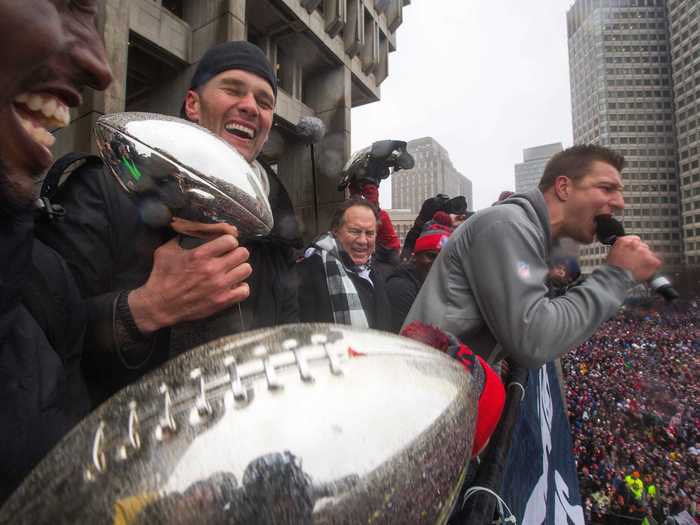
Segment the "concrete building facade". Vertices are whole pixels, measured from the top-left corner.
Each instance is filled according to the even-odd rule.
[[[523,150],[523,162],[515,165],[515,191],[519,193],[528,191],[537,187],[544,171],[545,166],[551,157],[562,150],[562,143],[553,143],[545,145],[528,148]]]
[[[453,197],[460,195],[465,196],[469,209],[473,209],[472,182],[455,169],[445,148],[430,136],[408,141],[407,149],[415,159],[415,167],[410,170],[403,170],[392,175],[392,208],[411,210],[415,215],[419,212],[422,204],[426,199],[440,193]]]
[[[196,65],[208,47],[225,41],[248,40],[262,48],[278,71],[278,97],[273,129],[262,156],[277,170],[289,191],[307,238],[326,227],[336,206],[345,197],[336,188],[340,172],[350,153],[350,108],[380,100],[380,86],[389,73],[388,54],[396,49],[396,30],[402,22],[402,10],[409,0],[99,0],[100,24],[114,77],[113,85],[104,93],[88,93],[82,106],[72,111],[70,127],[56,132],[56,156],[71,151],[94,151],[93,124],[101,114],[124,111],[147,111],[177,115]],[[316,147],[317,178],[312,177],[310,148],[296,132],[296,125],[302,116],[318,116],[326,124],[327,134]]]
[[[641,236],[663,258],[667,272],[679,268],[683,259],[679,209],[676,133],[674,122],[669,29],[665,0],[577,0],[567,14],[573,130],[575,144],[594,143],[609,147],[623,154],[627,160],[627,166],[623,173],[626,206],[623,219],[627,231]],[[607,247],[596,244],[581,249],[581,265],[584,271],[590,271],[607,257]]]
[[[700,266],[700,4],[695,0],[668,0],[667,6],[669,21],[671,54],[674,92],[674,110],[677,133],[678,159],[678,168],[682,206],[681,211],[684,244],[683,261],[686,266]]]

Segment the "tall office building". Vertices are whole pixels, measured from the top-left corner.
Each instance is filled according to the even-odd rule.
[[[678,166],[681,193],[684,248],[684,263],[689,266],[700,266],[700,3],[696,0],[668,0],[667,5],[670,29],[670,41],[673,76],[675,121],[677,130]]]
[[[351,108],[380,100],[380,84],[388,77],[388,56],[396,47],[396,31],[403,21],[403,9],[409,0],[98,0],[99,23],[114,76],[113,84],[103,93],[88,92],[81,107],[72,111],[71,126],[56,132],[55,152],[60,155],[69,151],[94,151],[93,124],[101,114],[124,111],[147,111],[177,115],[196,65],[208,48],[225,41],[247,40],[259,46],[266,54],[277,71],[278,94],[275,112],[275,125],[262,155],[278,172],[290,193],[296,211],[309,239],[317,231],[327,228],[332,213],[345,196],[336,190],[337,180],[350,152]],[[315,147],[318,176],[312,177],[310,148],[295,126],[303,116],[316,116],[326,124],[327,134]]]
[[[673,100],[668,19],[665,0],[577,0],[567,14],[574,143],[598,143],[622,153],[627,158],[627,167],[623,172],[625,199],[624,224],[628,232],[638,234],[664,259],[666,270],[678,268],[682,262],[682,248],[679,212],[676,135],[673,113]],[[606,259],[607,247],[597,244],[581,248],[581,264],[584,271],[589,271]]]
[[[515,191],[519,193],[528,191],[537,187],[544,171],[545,166],[551,157],[562,150],[562,143],[553,143],[551,144],[528,148],[523,150],[523,162],[515,165]]]
[[[424,137],[408,142],[407,149],[415,159],[415,167],[410,170],[402,170],[392,176],[392,208],[399,209],[408,209],[417,214],[420,210],[422,203],[428,198],[440,193],[453,197],[460,195],[465,196],[469,209],[473,209],[472,182],[455,169],[445,148],[431,137]]]

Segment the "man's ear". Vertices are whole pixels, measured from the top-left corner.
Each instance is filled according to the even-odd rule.
[[[199,95],[196,91],[192,90],[188,90],[186,94],[185,103],[185,113],[188,119],[193,122],[200,123],[200,100]]]
[[[567,201],[569,197],[572,185],[572,181],[569,177],[562,175],[557,176],[554,182],[554,191],[556,196],[562,201]]]

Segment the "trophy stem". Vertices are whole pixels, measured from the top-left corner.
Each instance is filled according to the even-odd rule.
[[[237,303],[237,307],[240,319],[240,323],[241,325],[242,331],[245,331],[246,330],[246,326],[244,320],[242,309],[240,303]]]

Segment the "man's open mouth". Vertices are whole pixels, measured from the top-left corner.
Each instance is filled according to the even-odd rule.
[[[255,137],[256,133],[255,128],[239,123],[229,123],[225,125],[225,130],[230,133],[238,137],[245,139],[251,140]]]
[[[66,127],[70,122],[69,107],[53,95],[32,93],[23,93],[15,97],[14,104],[20,123],[34,141],[48,149],[54,144],[55,138],[48,130]]]

